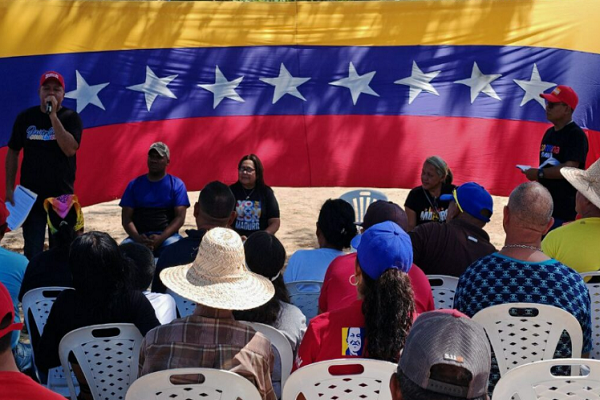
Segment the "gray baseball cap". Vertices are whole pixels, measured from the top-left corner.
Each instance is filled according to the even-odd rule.
[[[488,382],[491,366],[491,352],[489,342],[483,327],[456,310],[439,310],[423,313],[417,318],[411,329],[399,362],[398,368],[407,378],[420,387],[428,391],[468,399],[486,395],[488,386]],[[461,367],[472,373],[472,379],[467,386],[461,386],[432,379],[430,377],[432,366],[441,364]]]
[[[168,147],[165,143],[161,142],[155,142],[150,146],[149,151],[154,150],[158,152],[162,157],[167,157],[167,159],[170,159],[170,151]]]

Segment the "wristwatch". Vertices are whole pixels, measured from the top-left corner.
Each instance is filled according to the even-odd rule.
[[[539,168],[537,172],[538,181],[539,180],[544,178],[544,170],[541,168]]]

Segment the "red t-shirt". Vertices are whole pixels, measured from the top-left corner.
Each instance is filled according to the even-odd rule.
[[[355,264],[357,253],[351,253],[335,258],[330,264],[326,272],[319,299],[319,309],[323,312],[332,311],[345,307],[357,299],[357,291],[356,287],[350,284],[349,279],[355,272]],[[417,313],[421,313],[434,310],[435,308],[431,287],[428,278],[420,268],[413,264],[408,274],[412,285],[415,299],[415,304]]]
[[[51,391],[40,385],[23,373],[10,371],[0,371],[0,400],[66,400],[63,396]]]

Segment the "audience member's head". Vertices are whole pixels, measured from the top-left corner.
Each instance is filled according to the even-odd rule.
[[[600,159],[594,162],[587,170],[583,171],[581,169],[570,167],[563,167],[560,171],[567,181],[577,190],[576,205],[576,212],[585,218],[590,217],[600,217]]]
[[[427,158],[424,163],[422,175],[427,172],[425,170],[432,166],[434,172],[438,176],[442,183],[451,185],[453,180],[453,175],[450,169],[445,161],[439,156],[435,155]]]
[[[322,205],[317,222],[317,235],[320,247],[328,247],[341,250],[349,247],[352,239],[357,233],[357,229],[354,223],[355,219],[354,210],[348,202],[340,199],[329,199]]]
[[[214,181],[209,183],[201,190],[198,201],[194,207],[194,214],[198,228],[203,226],[208,227],[225,227],[230,225],[235,218],[235,198],[229,187],[223,183],[218,181]]]
[[[282,270],[284,266],[286,258],[286,252],[281,242],[273,235],[265,231],[257,231],[249,236],[244,245],[246,263],[249,269],[253,272],[262,275],[271,281],[275,289],[275,294],[273,298],[265,304],[255,309],[244,311],[238,311],[234,313],[236,319],[271,324],[277,320],[281,306],[279,301],[290,303],[288,291],[283,280]]]
[[[389,201],[383,201],[379,200],[370,204],[364,216],[361,226],[363,231],[365,231],[372,226],[381,222],[390,221],[395,223],[405,231],[408,231],[408,219],[406,213],[400,206],[393,202]],[[357,235],[352,239],[351,244],[354,249],[358,248],[362,235]]]
[[[22,323],[13,323],[15,317],[14,312],[14,306],[10,294],[5,286],[0,281],[0,362],[3,358],[3,353],[11,351],[12,333],[14,331],[22,329],[23,325]],[[0,370],[5,370],[5,366],[0,363]],[[16,366],[15,364],[13,370],[17,370]],[[9,355],[12,359],[12,354]]]
[[[372,358],[396,362],[411,325],[415,306],[412,287],[407,274],[412,265],[413,259],[412,245],[409,236],[394,222],[387,221],[372,226],[364,232],[357,250],[357,256],[355,272],[359,295],[363,300],[362,310],[365,318],[365,332],[368,356]]]
[[[408,336],[396,373],[391,376],[390,387],[394,400],[487,400],[488,379],[491,367],[491,350],[485,331],[481,326],[456,310],[446,311],[433,311],[422,314],[416,320]]]
[[[484,187],[474,182],[468,182],[456,188],[452,194],[446,194],[439,197],[442,201],[450,201],[447,216],[448,220],[459,218],[471,223],[471,224],[482,228],[490,219],[493,213],[493,200],[491,196]]]
[[[231,229],[218,227],[210,230],[203,236],[196,258],[192,264],[164,269],[160,274],[161,281],[170,289],[181,296],[204,306],[216,309],[231,310],[245,310],[252,309],[264,304],[273,297],[275,290],[270,280],[251,271],[246,267],[243,244],[239,235]]]
[[[507,234],[511,236],[517,234],[535,237],[539,239],[543,235],[549,230],[553,223],[552,212],[553,214],[553,203],[552,198],[549,192],[544,186],[537,182],[528,182],[519,185],[512,191],[509,197],[508,203],[504,210],[504,228]]]
[[[264,168],[262,163],[258,156],[254,154],[248,154],[241,158],[238,164],[238,178],[241,183],[245,183],[245,180],[243,178],[245,172],[250,175],[254,174],[254,179],[250,179],[249,183],[250,182],[254,181],[253,185],[254,187],[263,188],[266,184],[264,178]],[[243,172],[243,168],[253,168],[254,171]],[[251,163],[244,164],[244,161],[250,161]]]
[[[84,233],[84,219],[82,210],[77,196],[72,194],[66,194],[56,197],[52,197],[46,198],[43,204],[45,210],[47,214],[47,221],[50,232],[53,236],[57,247],[63,248],[67,249],[76,237]]]
[[[9,213],[7,209],[4,201],[0,201],[0,239],[1,241],[8,229],[7,219],[9,215]]]
[[[73,278],[73,287],[87,296],[90,300],[99,298],[110,299],[114,293],[120,290],[124,290],[129,287],[126,272],[127,263],[114,239],[108,234],[103,232],[91,231],[76,238],[71,245],[69,256],[69,265]],[[98,307],[107,306],[100,303]]]
[[[153,252],[147,247],[138,243],[130,242],[119,245],[121,252],[128,260],[130,285],[133,290],[137,290],[144,291],[148,289],[152,281],[156,267]]]

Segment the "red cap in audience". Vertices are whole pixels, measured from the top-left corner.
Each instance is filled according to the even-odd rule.
[[[10,295],[8,291],[4,285],[0,281],[0,323],[9,313],[11,322],[8,326],[0,330],[0,337],[3,337],[10,332],[17,330],[21,330],[23,327],[23,323],[14,323],[14,306]]]

